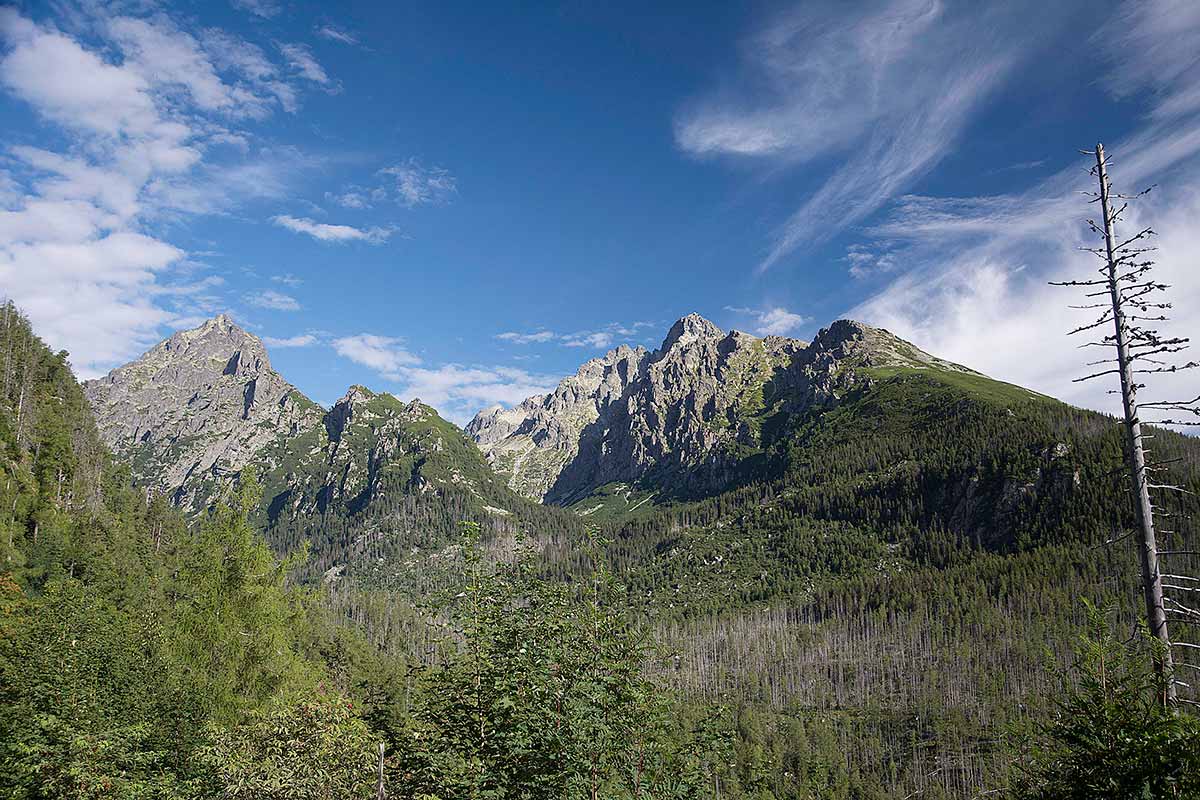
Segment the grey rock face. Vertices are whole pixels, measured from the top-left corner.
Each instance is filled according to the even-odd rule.
[[[236,326],[226,315],[220,315],[193,329],[176,333],[133,362],[113,370],[103,378],[85,382],[84,389],[96,417],[101,436],[114,452],[130,461],[137,481],[173,494],[180,506],[194,507],[202,485],[242,469],[262,448],[281,437],[293,437],[320,421],[324,411],[272,370],[263,341]]]
[[[493,408],[480,413],[468,424],[466,431],[484,451],[491,465],[509,480],[510,487],[528,497],[541,500],[548,493],[565,467],[579,455],[580,442],[585,430],[607,415],[611,405],[623,396],[631,384],[640,378],[649,355],[645,348],[622,346],[582,365],[576,374],[563,380],[551,394],[530,397],[513,409]]]
[[[760,338],[736,330],[727,334],[695,313],[677,321],[655,353],[622,347],[588,363],[549,395],[532,397],[512,409],[492,409],[479,415],[466,429],[514,489],[533,498],[561,504],[570,503],[598,487],[611,482],[633,483],[648,477],[677,488],[718,488],[730,480],[740,460],[763,447],[763,421],[773,413],[795,413],[816,404],[832,403],[863,378],[858,369],[885,366],[962,368],[937,359],[883,330],[843,319],[821,331],[812,343],[776,336]]]

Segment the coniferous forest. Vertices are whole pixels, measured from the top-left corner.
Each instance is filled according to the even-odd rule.
[[[65,353],[52,353],[11,303],[2,314],[3,579],[0,583],[0,787],[13,798],[564,798],[813,798],[972,797],[986,792],[1018,798],[1191,797],[1200,793],[1200,727],[1191,713],[1164,711],[1155,701],[1147,638],[1140,635],[1135,561],[1127,543],[1103,544],[1123,511],[1119,493],[1076,471],[1099,468],[1120,444],[1096,416],[1040,400],[1017,405],[1016,414],[988,414],[988,406],[921,384],[924,408],[864,397],[876,410],[805,422],[789,446],[813,437],[839,470],[794,456],[777,476],[706,500],[668,505],[637,518],[585,527],[572,515],[547,510],[556,535],[526,538],[521,524],[480,521],[467,500],[437,514],[379,504],[370,512],[421,529],[443,560],[442,569],[380,571],[415,544],[381,536],[360,543],[360,581],[319,581],[348,517],[329,515],[303,538],[263,522],[261,479],[246,470],[208,512],[190,517],[140,488],[104,448]],[[999,503],[966,509],[952,500],[965,475],[995,472],[1101,488],[1055,503],[1053,490]],[[1194,486],[1198,449],[1163,432]],[[730,514],[738,516],[741,546],[721,533]],[[887,391],[906,392],[921,379],[902,375]],[[1067,446],[1047,455],[1046,432]],[[1195,541],[1184,523],[1173,542]],[[879,417],[905,408],[903,420]]]

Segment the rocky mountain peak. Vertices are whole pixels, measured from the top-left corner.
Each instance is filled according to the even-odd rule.
[[[713,323],[696,313],[691,313],[676,321],[669,331],[658,352],[663,353],[677,346],[684,346],[698,340],[717,339],[724,337],[724,332]]]
[[[198,485],[209,478],[241,469],[257,450],[276,437],[290,435],[320,419],[321,410],[272,369],[263,341],[236,325],[227,314],[220,314],[195,328],[177,332],[134,361],[83,385],[104,440],[115,452],[131,461],[137,479],[174,494],[180,503],[188,506]]]
[[[640,348],[621,347],[588,362],[549,395],[533,397],[512,409],[494,408],[480,414],[466,429],[516,491],[551,502],[569,503],[598,487],[616,483],[632,484],[652,475],[677,487],[692,484],[701,491],[730,481],[740,457],[768,445],[763,439],[765,415],[837,403],[852,388],[872,378],[863,368],[894,366],[964,370],[930,355],[887,331],[844,318],[823,329],[811,343],[780,336],[757,337],[740,331],[726,332],[696,313],[675,321],[659,349],[650,354]]]
[[[347,391],[334,405],[335,408],[343,405],[354,406],[366,402],[375,397],[375,393],[366,387],[358,384],[349,387]]]
[[[956,371],[972,372],[965,367],[933,356],[886,330],[848,319],[841,319],[832,323],[817,334],[809,348],[814,359],[843,361],[856,366],[883,366],[934,367]]]

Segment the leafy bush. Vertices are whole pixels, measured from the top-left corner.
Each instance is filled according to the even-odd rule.
[[[227,729],[214,726],[209,731],[210,742],[200,750],[199,760],[207,775],[205,780],[209,795],[230,800],[350,800],[373,797],[377,781],[378,744],[368,727],[357,717],[351,701],[343,695],[318,691],[300,697],[279,701],[267,710],[254,713],[249,721]]]

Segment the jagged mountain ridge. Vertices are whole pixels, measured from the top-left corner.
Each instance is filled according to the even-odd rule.
[[[422,404],[355,387],[296,436],[282,431],[252,454],[265,490],[258,525],[281,553],[311,543],[305,578],[333,575],[422,595],[437,575],[452,581],[454,544],[462,521],[475,522],[502,548],[522,535],[544,549],[546,570],[571,576],[585,525],[599,525],[615,567],[640,600],[661,609],[696,609],[715,602],[756,603],[808,590],[817,581],[944,562],[964,547],[1002,552],[1102,535],[1129,510],[1111,479],[1121,440],[1109,417],[1076,409],[927,354],[887,332],[844,319],[819,332],[811,342],[723,331],[694,314],[677,322],[657,351],[622,347],[589,362],[549,394],[530,398],[513,409],[486,411],[464,432]],[[127,439],[133,425],[151,433],[136,450],[142,483],[162,487],[171,476],[183,476],[173,495],[205,509],[230,477],[235,454],[255,411],[234,401],[264,378],[265,357],[252,359],[242,334],[229,334],[223,350],[174,348],[178,358],[204,353],[208,369],[160,364],[156,375],[203,376],[190,393],[172,390],[182,408],[143,407],[147,391],[137,369],[109,377],[101,411],[113,418],[101,429]],[[180,468],[170,436],[190,409],[223,409],[229,420],[209,426],[220,438],[187,441],[188,453],[219,453],[207,470]],[[1200,460],[1191,440],[1164,436],[1163,442],[1187,454],[1190,477]],[[215,384],[219,402],[199,391]]]
[[[176,333],[137,359],[83,385],[105,443],[131,466],[136,483],[170,495],[175,503],[193,512],[207,508],[242,467],[255,466],[263,481],[266,524],[284,523],[291,518],[330,513],[354,515],[385,493],[408,492],[428,493],[454,489],[502,511],[519,500],[486,464],[481,453],[460,429],[417,400],[408,402],[355,385],[328,410],[311,401],[272,369],[264,343],[222,314],[193,329]]]
[[[969,373],[968,369],[932,356],[884,330],[843,319],[822,330],[812,343],[778,336],[756,337],[740,331],[725,332],[696,313],[677,320],[656,352],[621,347],[589,362],[549,394],[531,397],[512,409],[494,408],[480,413],[466,428],[513,489],[532,498],[567,505],[608,483],[649,483],[702,493],[718,491],[734,480],[739,464],[764,449],[774,421],[832,402],[851,387],[871,379],[860,370],[883,367],[927,367]]]
[[[458,427],[440,417],[433,408],[416,399],[406,403],[389,394],[377,393],[356,384],[326,413],[320,423],[278,448],[278,452],[264,452],[263,462],[275,465],[262,478],[271,504],[268,513],[272,522],[287,514],[293,517],[327,514],[335,506],[355,514],[373,500],[382,499],[388,485],[398,485],[402,490],[425,493],[453,486],[484,500],[503,503],[506,489]]]
[[[588,362],[547,395],[531,397],[513,409],[494,409],[477,416],[464,432],[424,405],[355,386],[327,411],[306,398],[271,369],[263,343],[222,316],[171,337],[138,360],[87,386],[107,443],[133,464],[138,482],[171,493],[176,502],[196,512],[208,507],[243,465],[256,466],[264,485],[261,525],[279,545],[292,546],[307,538],[351,560],[367,534],[400,542],[418,540],[422,526],[444,538],[464,518],[530,533],[565,533],[578,523],[540,511],[530,500],[565,506],[633,483],[666,499],[697,499],[773,476],[761,468],[795,421],[811,410],[835,406],[850,390],[872,384],[872,368],[906,367],[970,375],[976,374],[925,353],[885,331],[842,320],[821,331],[811,344],[795,339],[724,331],[694,313],[675,322],[657,351],[622,346]],[[633,505],[627,494],[615,512]]]

